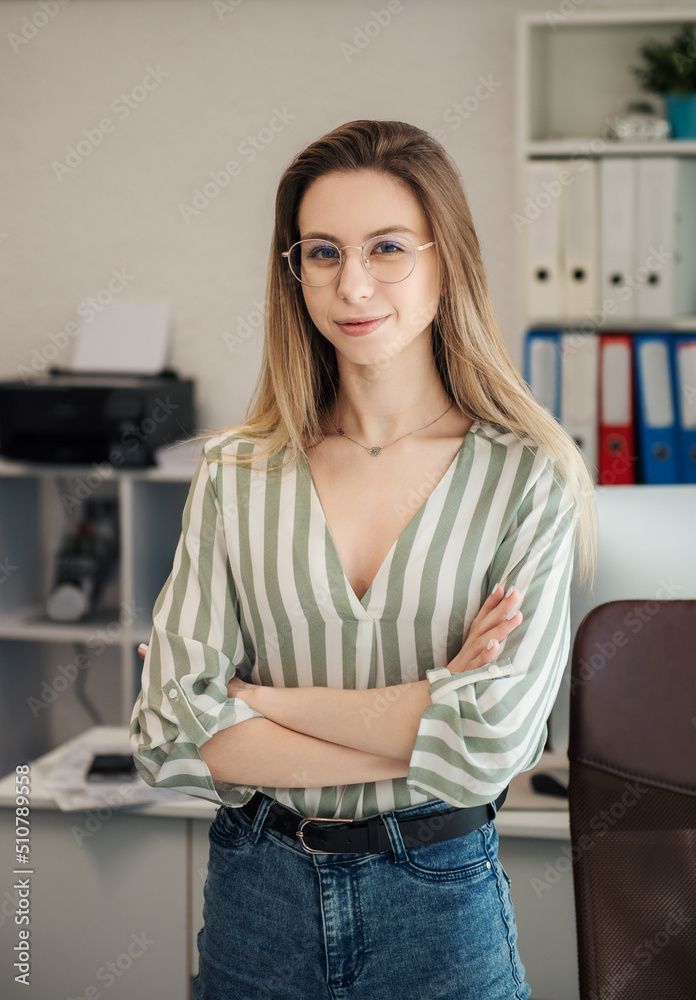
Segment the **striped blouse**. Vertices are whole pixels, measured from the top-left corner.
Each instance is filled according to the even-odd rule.
[[[476,420],[455,458],[424,503],[413,496],[413,515],[386,556],[366,594],[359,600],[343,570],[304,456],[279,474],[247,469],[220,460],[220,454],[253,453],[255,445],[238,434],[223,433],[206,440],[186,503],[172,570],[154,606],[152,633],[130,726],[130,746],[139,772],[151,786],[171,788],[233,808],[246,804],[257,788],[214,780],[197,749],[216,732],[261,714],[239,698],[228,698],[226,685],[237,669],[242,679],[263,685],[380,688],[428,678],[431,703],[423,710],[407,776],[361,783],[319,787],[259,787],[261,791],[303,816],[358,819],[435,800],[462,807],[490,802],[520,772],[531,768],[540,758],[547,736],[546,722],[559,688],[570,647],[569,601],[577,512],[572,492],[537,445],[498,426]],[[523,620],[503,642],[495,664],[453,674],[446,666],[460,650],[474,618],[496,583],[518,586]]]

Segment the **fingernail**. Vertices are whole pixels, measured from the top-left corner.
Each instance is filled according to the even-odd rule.
[[[505,616],[505,620],[510,620],[516,616],[517,612],[517,608],[516,608],[512,610]]]
[[[514,586],[511,586],[508,590],[506,594],[505,593],[505,598],[509,597],[512,593],[514,588]]]
[[[148,644],[144,643],[140,643],[138,647],[138,649],[143,649],[147,650],[148,648]]]
[[[487,645],[487,650],[489,650],[492,648],[493,644],[493,640],[490,640]]]
[[[495,593],[497,589],[500,585],[499,581],[498,583],[496,583],[492,591],[491,592],[491,596]]]

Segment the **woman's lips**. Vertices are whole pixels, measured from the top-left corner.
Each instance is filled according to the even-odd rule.
[[[375,318],[362,320],[339,322],[337,324],[342,331],[349,336],[354,337],[358,337],[366,335],[372,332],[381,326],[388,318],[388,315]]]

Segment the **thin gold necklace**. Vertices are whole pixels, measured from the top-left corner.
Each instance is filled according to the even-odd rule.
[[[366,450],[369,454],[375,457],[379,456],[383,450],[407,436],[430,426],[443,417],[453,406],[454,401],[453,399],[448,408],[438,417],[422,426],[404,434],[387,445],[367,447],[346,434],[344,430],[337,426],[333,418],[329,415],[332,422],[338,434],[343,437],[347,438]]]

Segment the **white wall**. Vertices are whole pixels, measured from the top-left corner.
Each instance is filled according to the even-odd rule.
[[[0,333],[0,378],[16,378],[19,366],[40,365],[68,323],[76,321],[78,304],[108,287],[113,270],[131,275],[122,297],[167,297],[173,304],[176,326],[172,362],[181,374],[197,379],[200,425],[211,428],[242,420],[258,372],[262,335],[249,336],[231,350],[224,341],[250,319],[263,292],[276,181],[287,163],[308,141],[342,122],[361,117],[398,118],[444,134],[443,140],[460,167],[486,260],[492,294],[505,338],[515,361],[521,365],[520,288],[514,272],[516,234],[510,220],[514,210],[515,12],[544,5],[510,0],[391,0],[392,19],[363,49],[348,52],[357,31],[389,2],[386,0],[211,0],[43,0],[5,0],[0,5],[0,116],[1,182],[6,198],[0,222],[0,258],[5,276]],[[232,159],[242,168],[199,215],[184,221],[180,208]],[[239,146],[268,126],[276,108],[287,113],[287,123],[251,162]],[[492,92],[459,128],[447,109],[473,95],[481,78],[492,81]],[[85,140],[84,129],[101,141],[59,180],[53,163],[66,163],[67,148]],[[140,85],[152,67],[163,77],[126,116],[114,103]],[[650,6],[633,2],[588,3],[557,0],[550,10]],[[52,360],[67,365],[75,340],[62,336],[68,343]],[[96,134],[104,118],[111,119],[112,131]],[[34,37],[18,42],[22,28]]]

